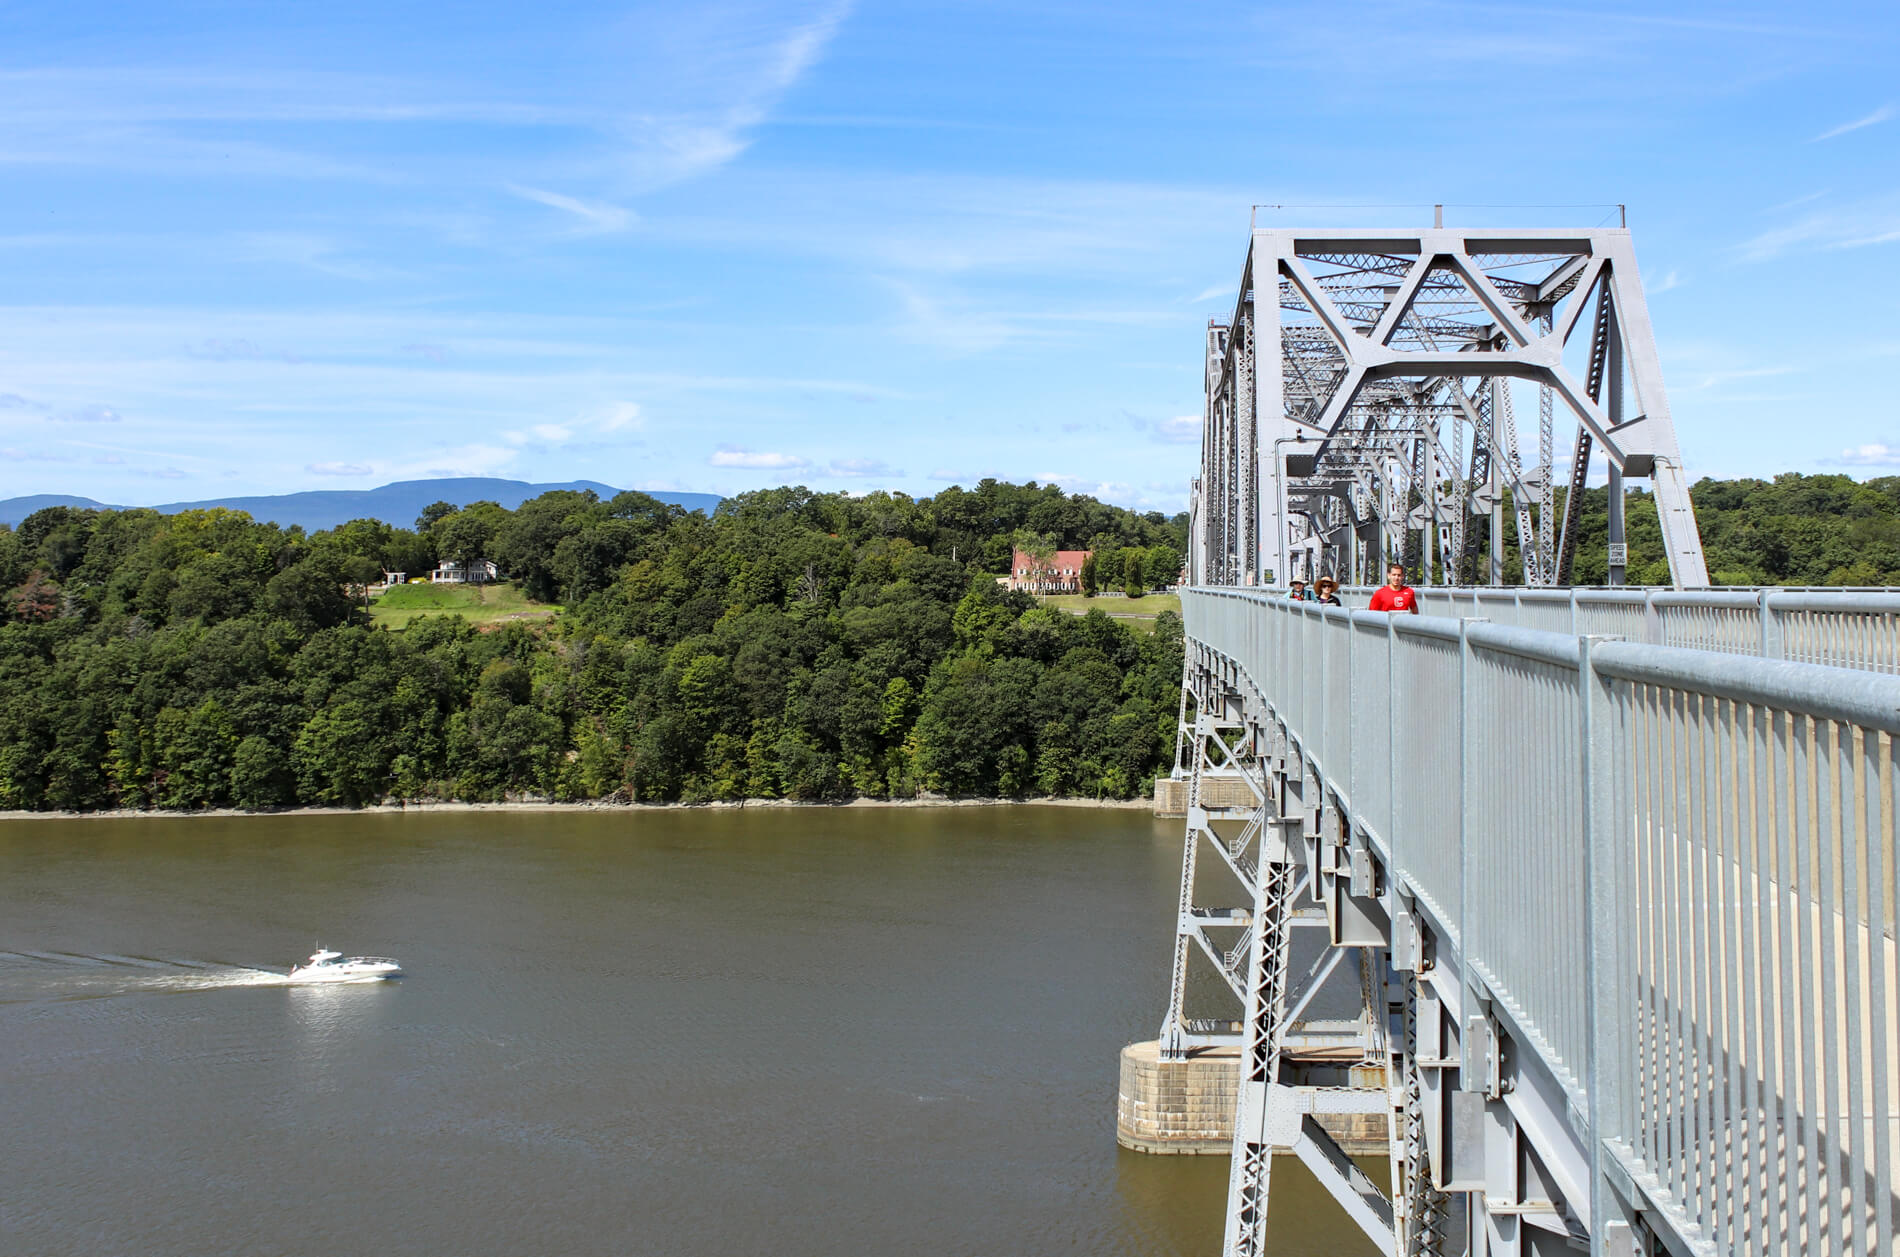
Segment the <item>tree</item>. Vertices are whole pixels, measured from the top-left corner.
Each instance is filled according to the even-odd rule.
[[[1145,593],[1147,588],[1147,560],[1145,551],[1135,548],[1130,548],[1122,552],[1122,570],[1123,590],[1128,597],[1138,597]]]
[[[506,513],[495,502],[481,501],[440,519],[432,526],[431,533],[443,557],[465,565],[479,587],[484,582],[485,570],[480,563],[485,560]]]
[[[1052,578],[1054,556],[1058,548],[1054,535],[1027,529],[1017,529],[1011,537],[1012,549],[1025,560],[1028,569],[1026,576],[1032,591],[1039,593],[1047,592]]]
[[[424,508],[415,521],[415,529],[418,534],[431,534],[440,521],[456,513],[459,508],[446,500],[438,500]]]
[[[1103,553],[1179,544],[1168,524],[1047,486],[986,483],[925,499],[774,489],[732,498],[710,517],[636,495],[548,494],[511,513],[490,502],[425,511],[426,535],[363,519],[307,537],[229,510],[44,512],[16,531],[0,527],[0,633],[0,807],[365,805],[387,796],[487,799],[528,792],[580,799],[620,791],[637,800],[912,795],[926,787],[964,793],[1129,792],[1154,772],[1178,698],[1181,652],[1178,617],[1162,616],[1152,637],[1100,614],[1072,618],[994,582],[1020,533],[1039,551],[1087,543]],[[501,554],[526,586],[567,603],[556,622],[474,627],[453,616],[421,617],[399,632],[371,626],[353,596],[384,567],[420,570],[441,554],[467,562]],[[1124,571],[1098,554],[1097,568],[1120,581]]]

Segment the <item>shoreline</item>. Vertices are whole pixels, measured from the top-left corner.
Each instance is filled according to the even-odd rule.
[[[1051,807],[1152,810],[1152,799],[1113,800],[1080,798],[1035,798],[1031,799],[926,797],[913,799],[859,798],[840,802],[758,799],[688,803],[628,803],[593,801],[516,800],[497,802],[439,801],[405,801],[354,808],[337,806],[303,806],[264,810],[229,808],[186,810],[120,808],[95,811],[0,811],[0,821],[126,819],[262,818],[325,815],[424,815],[438,813],[570,811],[577,812],[638,812],[642,811],[780,809]]]

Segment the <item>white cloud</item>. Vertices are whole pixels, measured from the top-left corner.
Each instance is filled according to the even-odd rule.
[[[1645,289],[1648,294],[1655,294],[1665,292],[1681,286],[1682,282],[1679,271],[1672,268],[1665,273],[1658,279],[1646,285]]]
[[[533,426],[530,430],[535,436],[545,441],[557,443],[567,441],[572,434],[569,428],[561,425],[553,424],[539,424]]]
[[[374,470],[372,465],[332,461],[306,464],[305,470],[313,474],[326,476],[353,477],[367,476]]]
[[[1863,117],[1840,125],[1812,137],[1810,143],[1825,141],[1854,131],[1890,120],[1895,116],[1895,108],[1891,103],[1880,107]]]
[[[1189,299],[1189,304],[1197,304],[1221,298],[1233,298],[1235,294],[1235,286],[1230,283],[1220,283],[1206,289]]]
[[[906,475],[902,470],[893,468],[881,460],[865,459],[837,459],[830,462],[824,470],[826,475],[843,478],[882,477],[898,478]]]
[[[379,477],[391,480],[490,475],[505,469],[518,458],[519,452],[512,448],[479,443],[464,444],[456,443],[402,456],[392,462],[375,464]]]
[[[1887,467],[1900,465],[1900,446],[1875,442],[1844,449],[1839,457],[1828,461],[1839,465]]]
[[[634,212],[623,207],[603,202],[596,202],[529,186],[510,184],[507,189],[516,196],[563,211],[581,220],[581,225],[575,229],[582,234],[605,234],[623,231],[640,221]]]
[[[736,0],[696,6],[674,6],[659,20],[651,13],[627,20],[619,39],[607,42],[622,58],[617,74],[626,96],[607,127],[620,145],[612,159],[633,189],[647,190],[699,176],[732,162],[749,148],[752,132],[768,118],[783,98],[815,65],[850,10],[847,3],[804,4],[805,13],[796,16]]]
[[[1153,432],[1157,439],[1172,444],[1198,444],[1202,437],[1203,417],[1198,415],[1183,415],[1163,420],[1153,425]]]
[[[712,454],[708,461],[710,465],[717,467],[763,470],[781,470],[805,468],[810,465],[808,460],[794,455],[776,452],[751,451],[740,447],[724,446]]]

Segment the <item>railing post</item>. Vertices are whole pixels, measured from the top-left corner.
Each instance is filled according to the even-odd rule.
[[[1761,657],[1765,659],[1781,659],[1785,657],[1785,650],[1779,617],[1770,603],[1771,591],[1764,589],[1759,592],[1760,626],[1761,630],[1760,645]]]
[[[1399,695],[1402,688],[1396,682],[1397,648],[1396,616],[1388,614],[1386,636],[1387,658],[1386,678],[1388,770],[1386,827],[1385,831],[1392,867],[1391,882],[1396,886],[1404,876],[1404,865],[1400,852],[1396,820],[1399,785],[1397,769],[1398,747],[1401,740],[1398,733],[1400,716]]]
[[[1633,1216],[1616,1185],[1624,1177],[1608,1144],[1628,1140],[1628,1075],[1636,1064],[1630,1046],[1631,988],[1626,984],[1627,940],[1624,917],[1630,898],[1631,869],[1622,841],[1627,823],[1621,778],[1624,743],[1611,684],[1596,672],[1591,647],[1610,638],[1585,636],[1579,639],[1579,711],[1583,774],[1584,867],[1586,898],[1586,1015],[1590,1053],[1587,1071],[1587,1145],[1591,1177],[1590,1224],[1592,1257],[1630,1257],[1634,1252]]]
[[[1460,1087],[1467,1091],[1483,1089],[1474,1084],[1488,1073],[1477,1058],[1481,1051],[1471,1031],[1474,1017],[1481,1014],[1480,990],[1474,963],[1474,943],[1471,927],[1471,856],[1474,745],[1484,732],[1480,723],[1473,720],[1471,694],[1474,677],[1469,631],[1472,624],[1483,622],[1471,616],[1459,620],[1458,772],[1459,790],[1458,824],[1459,904],[1458,916],[1462,1023],[1460,1034],[1463,1062]]]

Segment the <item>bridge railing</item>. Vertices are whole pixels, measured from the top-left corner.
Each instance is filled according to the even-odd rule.
[[[1188,636],[1240,666],[1387,869],[1389,889],[1412,897],[1465,981],[1561,1085],[1579,1124],[1684,1236],[1722,1251],[1894,1253],[1900,1091],[1900,961],[1894,950],[1900,903],[1900,763],[1900,679],[1791,662],[1434,616],[1387,615],[1294,603],[1263,590],[1193,589],[1182,594]],[[1649,625],[1680,610],[1676,636],[1740,642],[1728,612],[1752,613],[1732,595],[1688,601],[1621,593],[1568,602],[1567,614],[1611,617],[1639,607]],[[1830,598],[1818,641],[1866,660],[1887,647],[1847,626]],[[1498,618],[1499,600],[1467,599],[1458,609]],[[1530,598],[1531,615],[1550,615],[1555,600]],[[1774,613],[1803,614],[1803,594]]]
[[[1900,592],[1889,590],[1782,589],[1668,590],[1502,588],[1426,588],[1417,590],[1422,614],[1483,618],[1496,623],[1569,634],[1618,635],[1633,641],[1900,675]],[[1367,586],[1340,591],[1348,606],[1363,608],[1373,591]]]

